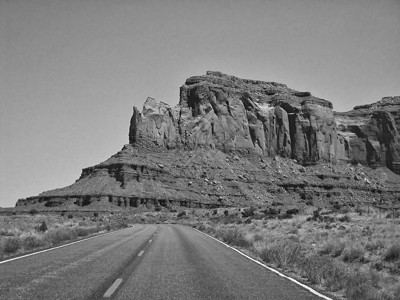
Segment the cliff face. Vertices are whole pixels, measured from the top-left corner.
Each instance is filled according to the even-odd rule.
[[[356,106],[352,111],[344,113],[335,113],[338,135],[344,142],[345,146],[345,150],[342,154],[345,158],[373,166],[386,166],[395,172],[400,174],[400,97],[384,97],[382,100],[372,104],[360,106]]]
[[[387,97],[373,104],[355,107],[352,111],[344,113],[333,112],[331,102],[313,96],[308,92],[295,91],[282,84],[242,79],[216,72],[208,72],[203,76],[190,77],[181,88],[179,104],[174,107],[151,98],[146,99],[142,112],[134,107],[129,130],[129,143],[119,152],[100,164],[83,169],[80,178],[71,186],[44,192],[37,196],[18,200],[17,206],[24,208],[33,205],[39,209],[64,210],[84,209],[93,210],[152,208],[169,208],[176,206],[208,208],[242,205],[263,205],[282,201],[305,207],[311,201],[320,206],[341,204],[352,206],[365,202],[388,206],[397,205],[400,198],[400,177],[385,168],[370,169],[364,166],[386,167],[400,174],[400,97]],[[362,162],[362,165],[352,166],[342,162]]]
[[[337,135],[332,109],[332,104],[328,101],[314,97],[308,92],[300,92],[290,89],[285,85],[273,82],[265,82],[242,79],[216,72],[208,72],[203,76],[190,77],[180,89],[180,100],[178,105],[172,108],[164,103],[157,103],[153,98],[148,98],[144,105],[141,117],[137,118],[136,107],[135,113],[131,120],[130,143],[135,143],[135,137],[139,136],[153,141],[160,145],[169,148],[178,148],[195,149],[199,147],[218,149],[226,152],[233,151],[273,155],[278,155],[303,161],[316,161],[320,160],[335,161],[337,157],[336,153],[342,150]]]
[[[308,92],[300,92],[293,90],[282,84],[242,79],[216,72],[208,72],[203,76],[190,77],[181,88],[179,104],[172,108],[167,104],[148,98],[144,105],[143,112],[138,118],[137,108],[131,120],[130,143],[135,143],[137,137],[148,139],[168,148],[176,148],[195,149],[201,147],[221,150],[225,152],[236,151],[272,156],[277,155],[294,159],[302,163],[321,161],[337,162],[338,160],[356,161],[373,166],[385,166],[396,172],[400,172],[400,97],[387,97],[373,104],[355,107],[352,111],[344,113],[334,113],[330,102],[313,96]]]

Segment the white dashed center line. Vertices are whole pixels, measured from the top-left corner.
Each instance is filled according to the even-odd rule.
[[[139,257],[143,255],[144,253],[143,249],[141,252],[140,250],[140,253],[138,255]]]
[[[152,239],[150,239],[148,243],[151,243],[152,241]]]
[[[118,287],[121,284],[122,280],[123,279],[120,278],[116,279],[112,286],[107,290],[103,297],[106,298],[110,298],[115,291]]]

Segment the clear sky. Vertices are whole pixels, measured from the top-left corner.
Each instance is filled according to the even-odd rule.
[[[204,74],[208,70],[219,71],[244,78],[280,82],[300,91],[309,91],[314,95],[332,101],[336,111],[347,111],[356,105],[374,102],[385,96],[400,95],[400,0],[261,0],[257,1],[179,0],[0,0],[0,174],[0,207],[14,206],[17,199],[36,195],[43,191],[69,185],[80,176],[81,169],[101,162],[122,148],[128,141],[128,129],[133,105],[141,107],[147,95],[174,105],[178,102],[180,87],[189,76]]]

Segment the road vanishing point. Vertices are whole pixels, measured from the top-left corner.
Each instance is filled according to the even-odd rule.
[[[186,300],[197,299],[256,299],[279,300],[308,300],[327,299],[273,272],[214,239],[194,229],[178,225],[156,224],[152,225],[138,224],[132,227],[75,243],[11,260],[0,262],[0,299],[141,299],[182,299]]]

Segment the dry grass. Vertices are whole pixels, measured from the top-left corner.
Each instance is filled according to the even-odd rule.
[[[246,249],[270,265],[282,270],[298,274],[300,280],[305,280],[312,284],[316,284],[323,287],[337,296],[349,299],[384,299],[389,300],[400,299],[400,221],[395,219],[387,219],[386,215],[376,212],[366,215],[348,212],[344,215],[333,213],[321,220],[313,220],[304,215],[298,215],[291,219],[280,220],[276,219],[252,219],[250,224],[244,224],[239,215],[231,212],[225,216],[219,213],[201,224],[198,228],[213,235],[230,244]]]
[[[118,222],[113,222],[103,217],[72,216],[72,218],[55,214],[49,215],[44,215],[34,214],[32,215],[0,216],[0,259],[4,259],[8,257],[30,251],[53,246],[93,234],[97,232],[108,230],[112,230],[117,228],[126,227],[126,224],[118,220]]]

